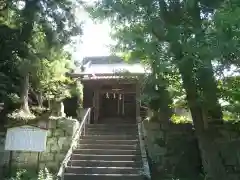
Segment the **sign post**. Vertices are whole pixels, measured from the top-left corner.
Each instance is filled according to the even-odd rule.
[[[12,161],[12,152],[15,151],[27,151],[36,152],[38,153],[37,160],[37,171],[39,168],[40,152],[44,152],[46,149],[47,131],[48,130],[37,127],[25,125],[24,126],[9,128],[7,131],[6,139],[5,144],[5,150],[10,151],[9,168],[9,173],[11,173]]]

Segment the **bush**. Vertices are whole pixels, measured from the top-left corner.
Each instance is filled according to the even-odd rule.
[[[14,177],[9,178],[5,178],[5,180],[54,180],[56,179],[53,174],[49,172],[47,168],[43,169],[45,170],[40,170],[38,174],[32,171],[29,171],[25,169],[18,169],[15,174]]]
[[[47,168],[43,169],[45,170],[40,170],[39,174],[38,175],[38,179],[36,180],[54,180],[55,179],[53,175],[49,172]]]
[[[40,116],[44,113],[48,111],[48,109],[44,107],[35,106],[31,106],[33,107],[30,107],[32,113],[37,116]]]
[[[187,123],[192,123],[192,120],[185,116],[182,116],[174,114],[171,118],[171,121],[176,124]]]

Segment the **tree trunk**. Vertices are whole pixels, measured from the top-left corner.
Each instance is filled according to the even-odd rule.
[[[153,76],[155,79],[156,84],[153,84],[153,87],[154,91],[158,93],[158,99],[156,100],[157,104],[157,108],[159,116],[161,123],[167,126],[170,121],[170,119],[172,116],[173,112],[171,107],[169,106],[172,104],[172,100],[169,93],[168,89],[167,89],[169,84],[168,83],[164,76],[164,73],[158,71],[158,65],[162,65],[157,63],[159,63],[158,60],[153,60],[152,62],[151,60],[151,65]],[[157,86],[157,89],[154,88]]]
[[[43,107],[43,101],[42,92],[36,92],[32,89],[30,89],[31,92],[35,97],[37,101],[38,105],[40,108]]]
[[[213,68],[211,62],[212,61],[208,61],[203,65],[201,65],[197,72],[197,77],[199,87],[200,86],[202,90],[203,100],[204,107],[206,108],[205,112],[208,119],[208,121],[221,120],[222,120],[223,116],[221,107],[218,101],[219,90],[218,90],[216,81],[214,77]]]
[[[221,120],[223,115],[222,112],[221,107],[218,101],[218,90],[216,82],[214,77],[213,68],[211,62],[211,56],[210,58],[203,55],[200,55],[199,59],[194,62],[195,63],[196,71],[196,83],[199,87],[198,86],[199,94],[201,91],[202,97],[202,101],[203,105],[202,106],[204,114],[206,117],[208,121]],[[199,5],[199,1],[194,1],[193,6],[189,7],[188,11],[191,15],[194,21],[193,27],[195,28],[195,34],[196,42],[201,42],[205,36],[202,25],[203,23],[201,16],[201,8]],[[194,56],[195,59],[199,56]]]
[[[48,99],[48,109],[51,110],[51,101],[52,100]]]
[[[21,103],[21,108],[24,112],[29,113],[30,113],[30,111],[28,101],[29,85],[29,74],[27,74],[29,73],[25,74],[22,85],[21,101],[22,105]]]
[[[158,89],[159,97],[159,107],[160,109],[159,114],[160,120],[164,126],[165,124],[167,127],[173,114],[173,111],[170,105],[172,104],[172,100],[169,93],[167,89],[167,85],[165,84],[161,84],[163,85],[159,86],[159,91]]]
[[[203,166],[208,178],[212,180],[224,180],[228,179],[227,174],[218,149],[216,144],[214,135],[211,135],[207,132],[210,131],[208,127],[208,122],[204,113],[203,106],[203,105],[199,99],[199,93],[198,95],[199,90],[194,79],[193,66],[193,60],[189,60],[187,64],[182,63],[179,67],[180,73],[182,77],[184,89],[186,90],[187,99],[191,112],[194,124],[196,135],[198,139],[199,148],[200,148]]]
[[[38,106],[42,108],[43,106],[43,99],[42,92],[37,93],[37,96]]]

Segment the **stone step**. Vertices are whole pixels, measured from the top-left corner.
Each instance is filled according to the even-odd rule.
[[[117,125],[121,126],[122,124],[127,125],[127,124],[130,125],[135,125],[138,123],[135,121],[114,121],[116,122],[112,121],[101,121],[98,123],[102,124],[113,125]]]
[[[138,140],[138,135],[86,135],[81,137],[83,138],[81,139],[89,139],[94,140],[92,139],[99,140]]]
[[[108,127],[112,129],[102,128],[103,129],[94,128],[88,128],[87,127],[86,132],[92,132],[98,134],[98,132],[100,133],[105,132],[109,132],[113,134],[116,133],[118,134],[121,133],[119,134],[124,133],[133,133],[135,134],[139,131],[136,129],[124,129],[114,128]]]
[[[136,128],[137,130],[137,124],[133,124],[125,123],[126,124],[122,123],[122,124],[115,123],[113,124],[89,124],[85,126],[88,128],[110,128],[108,127],[117,128],[128,128],[126,129],[131,128]]]
[[[141,154],[140,150],[126,150],[110,149],[76,149],[72,152],[75,154],[86,154],[90,153],[88,154],[104,155],[139,155]]]
[[[103,124],[87,124],[86,126],[89,128],[102,128],[115,127],[120,128],[118,127],[123,128],[137,128],[137,124],[122,123],[118,124],[120,123],[108,124],[107,124],[101,123]]]
[[[77,147],[77,149],[115,149],[120,150],[124,149],[125,150],[135,150],[140,147],[139,146],[138,144],[127,145],[119,144],[79,144]]]
[[[69,173],[65,173],[64,178],[64,180],[144,180],[143,176],[142,176],[138,174],[101,174],[103,175],[95,174],[79,174]]]
[[[115,123],[117,124],[89,124],[85,126],[88,128],[93,128],[106,129],[111,127],[112,128],[128,129],[136,129],[138,128],[137,124],[128,124],[130,123],[123,124],[119,124]]]
[[[136,161],[141,160],[141,156],[135,155],[103,155],[87,154],[72,154],[71,159],[72,160],[97,160],[114,161]]]
[[[87,128],[90,129],[99,129],[110,130],[110,127],[112,129],[127,130],[137,130],[138,128],[139,127],[135,125],[133,126],[129,125],[131,126],[123,126],[111,125],[107,125],[103,126],[105,125],[99,126],[89,126],[88,124]]]
[[[121,145],[119,144],[127,145],[138,144],[138,139],[132,140],[111,140],[110,138],[110,140],[92,139],[86,139],[82,138],[81,140],[80,138],[80,144],[116,144]]]
[[[114,161],[98,160],[71,160],[68,162],[68,166],[80,166],[85,167],[83,166],[90,167],[133,167],[138,168],[142,166],[142,164],[141,160],[139,161]]]
[[[74,166],[76,167],[67,167],[65,170],[66,173],[83,174],[140,174],[142,169],[138,168],[126,167],[78,167]]]
[[[117,119],[119,120],[115,119],[109,119],[105,120],[101,120],[97,123],[102,124],[115,124],[113,125],[120,124],[132,124],[133,125],[137,123],[137,121],[136,120],[122,119]]]
[[[86,135],[114,135],[112,136],[117,135],[134,135],[137,133],[133,132],[118,132],[104,131],[86,131],[86,133],[85,131]]]

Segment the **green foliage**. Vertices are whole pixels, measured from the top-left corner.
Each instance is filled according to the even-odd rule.
[[[240,80],[239,76],[230,76],[232,77],[227,77],[220,80],[219,81],[219,87],[221,91],[221,97],[225,102],[224,106],[223,104],[224,114],[224,119],[229,120],[239,120],[240,118],[240,89]]]
[[[21,101],[27,109],[28,93],[28,89],[31,89],[30,93],[38,96],[36,99],[56,98],[60,99],[69,96],[68,87],[70,80],[65,77],[65,73],[71,69],[71,56],[63,50],[65,46],[69,44],[73,45],[72,40],[82,34],[81,29],[81,23],[76,20],[75,15],[75,8],[81,5],[81,1],[56,0],[50,1],[41,0],[31,1],[25,0],[27,1],[21,1],[22,7],[20,7],[18,2],[12,1],[7,1],[7,8],[1,9],[0,22],[0,49],[2,53],[0,55],[0,68],[1,72],[0,77],[0,85],[1,89],[0,94],[0,100],[5,101],[7,95],[11,93],[15,93],[21,96]],[[30,84],[28,87],[28,78],[25,77],[30,75]]]
[[[192,120],[185,116],[182,116],[174,114],[173,115],[171,118],[171,121],[176,124],[179,124],[192,123]]]
[[[8,94],[7,96],[9,100],[13,103],[20,103],[20,98],[17,94],[11,93],[12,94]]]
[[[47,168],[43,169],[45,170],[40,170],[37,174],[31,170],[30,171],[25,169],[19,169],[17,170],[15,175],[12,177],[4,180],[54,180],[56,179],[52,173],[51,174]]]
[[[172,103],[172,99],[177,99],[179,103],[177,105],[186,106],[190,109],[196,133],[198,136],[199,144],[209,144],[214,142],[204,142],[204,129],[206,129],[208,122],[217,120],[219,121],[223,120],[223,110],[219,102],[220,98],[231,101],[230,106],[224,108],[228,111],[233,111],[238,115],[238,110],[232,107],[238,107],[239,102],[238,81],[220,82],[220,87],[218,84],[216,74],[221,75],[231,67],[239,67],[239,12],[240,5],[237,0],[232,0],[228,1],[220,0],[209,1],[205,0],[194,0],[190,1],[180,0],[157,0],[145,1],[147,0],[118,1],[100,0],[93,6],[87,8],[94,19],[109,19],[114,30],[113,36],[117,41],[117,45],[112,49],[116,52],[123,52],[132,59],[141,59],[141,61],[151,67],[152,72],[147,81],[145,89],[145,93],[150,95],[148,101],[150,107],[154,112],[159,113],[159,119],[169,120],[171,116],[171,112],[170,108],[177,104]],[[224,165],[219,157],[213,158],[206,158],[212,156],[210,151],[207,147],[201,149],[203,161],[210,166],[205,168],[208,177],[212,179],[228,179]],[[179,123],[187,119],[180,117],[173,117],[173,121]],[[221,169],[218,173],[215,169]],[[216,154],[221,153],[216,150]]]
[[[71,94],[72,96],[76,96],[78,100],[78,104],[79,108],[82,108],[83,102],[83,85],[78,81],[80,80],[76,80],[73,85],[71,89]]]
[[[35,115],[31,113],[31,114],[28,113],[21,109],[16,109],[18,110],[15,110],[12,112],[8,114],[7,113],[7,117],[13,121],[22,121],[27,122],[31,120],[33,120],[37,117]]]
[[[54,180],[54,176],[49,172],[47,168],[43,169],[45,170],[40,170],[40,172],[39,172],[37,180]]]
[[[151,1],[143,2],[142,0],[126,1],[117,2],[104,0],[98,2],[93,6],[87,8],[93,17],[99,19],[109,19],[115,31],[112,36],[117,40],[117,44],[113,49],[116,51],[130,52],[130,56],[141,59],[146,64],[150,65],[152,72],[152,77],[153,85],[147,85],[156,88],[156,86],[164,86],[169,92],[171,98],[177,98],[181,97],[187,93],[188,105],[191,106],[198,105],[209,119],[221,119],[222,115],[218,101],[219,95],[211,61],[215,59],[220,62],[221,53],[213,45],[213,41],[217,39],[212,29],[213,26],[212,17],[213,8],[217,8],[221,6],[221,1],[216,1],[209,3],[203,0],[193,1]],[[163,78],[165,82],[161,82]]]
[[[44,113],[48,111],[48,109],[44,107],[34,106],[29,107],[31,108],[31,111],[34,115],[39,116],[40,116]]]
[[[32,85],[34,90],[39,93],[42,93],[43,98],[48,100],[55,99],[62,99],[70,96],[68,85],[72,83],[70,79],[66,77],[66,73],[72,68],[70,56],[65,52],[64,51],[60,52],[60,51],[61,50],[52,48],[49,53],[49,56],[45,58],[40,61],[39,62],[37,70],[32,74]]]
[[[240,44],[240,38],[239,40],[240,35],[239,26],[239,19],[240,7],[239,2],[235,0],[230,0],[232,1],[224,1],[224,2],[221,7],[217,9],[216,13],[214,15],[214,29],[213,31],[215,36],[214,37],[214,42],[212,43],[217,43],[217,48],[218,56],[221,57],[221,65],[225,68],[230,68],[232,64],[233,65],[240,66],[238,58],[240,54],[239,48]]]

